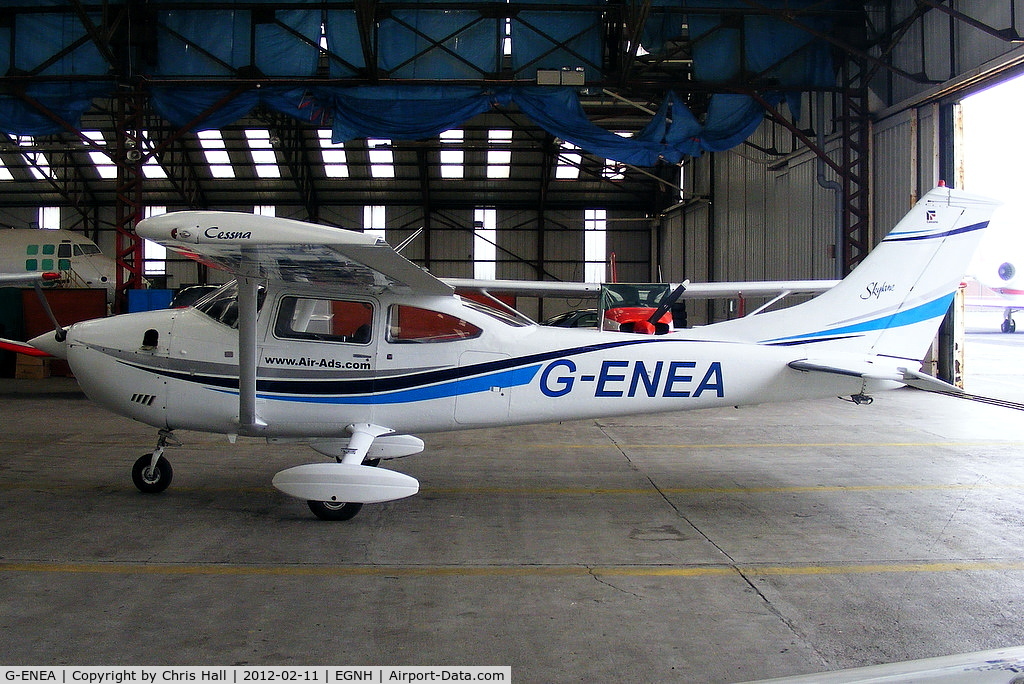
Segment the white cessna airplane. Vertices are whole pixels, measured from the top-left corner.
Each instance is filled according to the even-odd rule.
[[[906,385],[952,388],[920,372],[920,364],[997,203],[940,186],[927,194],[852,274],[821,296],[794,307],[659,336],[539,326],[513,312],[480,305],[455,295],[452,286],[406,260],[381,240],[345,230],[250,214],[187,211],[148,218],[137,225],[138,234],[211,266],[231,271],[238,279],[188,309],[138,313],[80,323],[33,339],[30,345],[67,359],[86,395],[109,409],[160,429],[156,450],[136,461],[132,476],[140,491],[158,492],[169,486],[173,472],[163,452],[175,429],[194,430],[306,443],[330,461],[285,469],[272,480],[281,491],[308,501],[313,512],[323,519],[349,519],[364,504],[398,499],[418,492],[417,480],[376,464],[423,450],[418,433],[849,395],[860,404],[872,393]]]

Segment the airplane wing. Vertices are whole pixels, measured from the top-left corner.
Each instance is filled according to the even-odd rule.
[[[491,293],[535,296],[600,297],[602,284],[549,281],[487,280],[453,278],[439,279],[399,254],[384,242],[362,233],[275,217],[229,212],[183,211],[151,217],[140,222],[135,230],[139,235],[207,265],[239,275],[294,281],[338,283],[424,294],[447,295],[458,289]],[[823,292],[839,281],[804,280],[718,283],[688,283],[682,298],[718,298]]]
[[[183,211],[160,215],[143,220],[136,227],[137,234],[202,263],[241,276],[303,282],[352,285],[370,289],[438,295],[451,295],[454,289],[399,254],[384,242],[362,233],[275,217],[229,212]]]
[[[4,338],[0,338],[0,350],[9,351],[37,357],[48,357],[52,355],[26,343]]]
[[[36,283],[57,281],[61,279],[61,274],[56,272],[29,272],[25,273],[0,273],[0,286],[27,285],[31,285]]]
[[[801,293],[821,293],[837,285],[838,280],[797,280],[793,281],[746,281],[711,283],[685,283],[686,289],[682,295],[682,299],[728,298],[740,296],[764,296]],[[600,297],[602,283],[592,283],[549,281],[489,280],[444,278],[443,282],[459,290],[528,296]],[[674,289],[680,283],[670,283],[667,288]]]

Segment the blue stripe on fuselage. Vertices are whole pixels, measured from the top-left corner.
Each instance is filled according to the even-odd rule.
[[[667,341],[662,338],[639,337],[634,340],[621,340],[567,349],[553,350],[516,358],[390,377],[375,378],[369,377],[350,380],[284,379],[257,379],[257,395],[260,399],[315,403],[348,404],[381,404],[420,401],[486,391],[493,387],[511,387],[529,384],[545,361],[643,344],[651,344]],[[150,368],[129,362],[133,368],[184,381],[202,385],[211,390],[234,395],[238,395],[238,378],[198,375],[166,369]]]
[[[874,331],[911,325],[945,315],[948,310],[954,295],[950,294],[910,309],[868,320],[863,322],[826,330],[762,341],[763,344],[780,345],[797,341],[816,342],[819,337],[826,336],[831,339],[839,335],[853,335]]]
[[[890,233],[882,242],[916,241],[920,240],[946,238],[950,236],[962,234],[985,229],[990,222],[986,221],[980,223],[962,227],[954,228],[950,230],[939,233],[930,233],[923,231],[908,231],[897,233]]]
[[[335,396],[320,395],[316,396],[291,396],[276,394],[257,394],[258,398],[284,401],[329,404],[351,404],[355,405],[408,403],[470,394],[487,391],[494,387],[510,388],[529,384],[540,370],[540,365],[533,365],[476,377],[460,379],[436,385],[419,387],[385,393],[365,395]]]

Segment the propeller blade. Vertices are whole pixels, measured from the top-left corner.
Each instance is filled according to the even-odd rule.
[[[659,320],[678,300],[686,290],[686,283],[679,285],[670,293],[663,298],[654,313],[649,317],[648,321],[651,325],[655,325]]]

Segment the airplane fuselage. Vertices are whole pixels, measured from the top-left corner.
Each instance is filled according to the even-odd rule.
[[[256,425],[239,425],[238,339],[229,293],[195,308],[133,314],[78,324],[69,329],[67,355],[80,384],[92,399],[116,412],[157,427],[273,437],[331,438],[345,436],[347,427],[357,422],[385,425],[400,433],[426,432],[604,416],[673,411],[857,393],[864,389],[861,379],[830,375],[812,379],[785,364],[807,355],[800,349],[700,339],[700,332],[656,337],[609,332],[541,327],[457,298],[334,293],[295,284],[266,291],[258,320]]]

